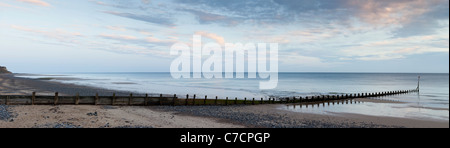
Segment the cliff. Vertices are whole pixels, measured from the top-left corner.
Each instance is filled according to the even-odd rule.
[[[0,67],[0,74],[10,74],[11,72],[6,69],[8,68],[1,66]]]

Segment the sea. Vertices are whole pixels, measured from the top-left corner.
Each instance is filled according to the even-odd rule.
[[[17,76],[38,79],[44,79],[52,81],[117,90],[129,91],[139,93],[162,94],[176,94],[182,98],[189,94],[191,98],[194,94],[200,98],[207,96],[210,98],[220,97],[218,98],[256,98],[258,101],[261,97],[266,100],[271,97],[284,97],[322,95],[338,95],[343,94],[366,93],[415,89],[420,84],[420,92],[382,97],[372,99],[385,101],[374,101],[326,104],[320,104],[308,106],[286,105],[281,105],[279,109],[302,113],[327,114],[360,114],[372,116],[383,116],[444,121],[448,122],[449,118],[449,74],[427,73],[278,73],[278,83],[276,89],[263,90],[259,89],[260,82],[269,80],[263,79],[239,78],[227,79],[223,78],[219,79],[174,79],[169,72],[156,72],[150,73],[144,72],[130,73],[63,73],[41,74],[23,74]],[[420,75],[420,82],[418,78]]]

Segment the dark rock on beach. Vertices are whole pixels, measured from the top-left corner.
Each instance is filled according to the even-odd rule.
[[[7,70],[7,68],[3,66],[0,66],[0,74],[11,74],[11,72]]]
[[[7,121],[14,121],[12,113],[8,110],[8,106],[4,105],[0,105],[0,120]]]

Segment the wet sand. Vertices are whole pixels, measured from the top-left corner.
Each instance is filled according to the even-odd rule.
[[[418,127],[433,128],[441,127],[445,128],[449,127],[448,121],[436,121],[400,118],[376,116],[369,116],[357,114],[347,114],[325,115],[301,113],[284,110],[280,110],[280,105],[228,106],[155,106],[150,107],[128,106],[98,106],[82,105],[78,106],[72,105],[62,105],[58,106],[4,106],[5,111],[0,110],[0,115],[5,115],[5,118],[0,120],[0,128],[12,128],[16,127],[23,128],[118,128],[186,128],[190,127],[197,128],[243,128],[247,127],[264,128],[400,128],[414,128]],[[23,78],[16,78],[11,75],[0,75],[0,95],[18,95],[31,94],[34,90],[40,94],[52,94],[57,91],[61,94],[65,94],[69,95],[78,92],[81,94],[91,95],[97,92],[100,94],[109,95],[114,92],[117,93],[129,94],[131,92],[123,92],[98,88],[57,83],[45,80],[39,80]],[[360,100],[363,101],[370,101],[386,103],[397,103],[386,100]]]
[[[448,121],[436,121],[402,118],[379,116],[372,116],[357,114],[353,114],[339,113],[332,115],[301,113],[278,109],[286,106],[284,105],[265,104],[267,105],[232,106],[170,106],[154,107],[160,110],[167,111],[174,111],[190,115],[217,118],[233,123],[241,124],[250,127],[277,128],[448,128],[449,126]]]

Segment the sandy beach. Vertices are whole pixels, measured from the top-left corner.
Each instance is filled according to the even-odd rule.
[[[418,127],[433,128],[439,127],[448,128],[449,126],[448,121],[436,121],[389,117],[360,115],[361,114],[347,114],[325,115],[301,113],[278,109],[284,105],[260,105],[238,106],[125,106],[61,105],[53,106],[49,105],[37,106],[12,106],[0,105],[0,128],[244,128],[248,127],[259,128],[405,128],[414,128]],[[67,84],[63,84],[45,80],[41,80],[22,78],[17,78],[9,74],[4,75],[0,75],[0,95],[18,95],[31,94],[34,90],[40,94],[51,94],[58,92],[63,95],[68,95],[76,93],[91,95],[95,93],[108,95],[114,92],[117,93],[129,94],[130,92],[119,91]],[[377,100],[373,102],[389,103]],[[360,101],[373,101],[365,99]]]

